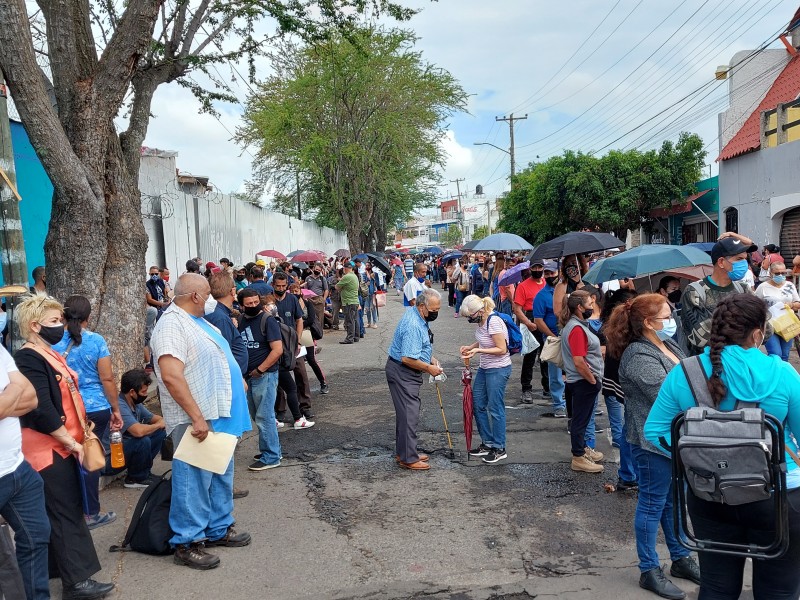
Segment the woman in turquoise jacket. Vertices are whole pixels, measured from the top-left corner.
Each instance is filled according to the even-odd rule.
[[[713,313],[710,344],[700,359],[709,378],[708,388],[715,403],[722,411],[732,410],[737,400],[756,403],[767,413],[785,423],[786,447],[798,453],[791,432],[800,432],[800,377],[793,367],[776,356],[767,356],[760,349],[764,342],[768,312],[765,303],[751,294],[731,294],[721,299]],[[764,544],[774,539],[774,505],[771,499],[739,506],[733,506],[701,500],[688,492],[687,507],[697,537],[727,542]],[[800,595],[800,497],[800,470],[787,451],[786,459],[789,514],[789,550],[778,559],[753,561],[752,587],[755,599],[796,600]],[[683,370],[676,367],[666,378],[644,427],[645,438],[659,449],[663,448],[662,439],[669,443],[671,422],[676,415],[696,405]],[[701,552],[699,556],[701,571],[700,600],[737,599],[741,593],[745,558]]]

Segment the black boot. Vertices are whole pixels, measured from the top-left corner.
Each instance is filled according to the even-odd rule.
[[[639,584],[641,588],[651,591],[664,598],[671,600],[683,600],[687,595],[671,582],[664,574],[660,567],[652,569],[641,574]]]
[[[75,584],[63,587],[63,600],[93,600],[103,598],[113,590],[115,586],[111,583],[100,583],[90,578]]]
[[[691,556],[687,556],[673,562],[670,571],[670,575],[674,577],[686,579],[700,585],[700,568],[696,561]]]

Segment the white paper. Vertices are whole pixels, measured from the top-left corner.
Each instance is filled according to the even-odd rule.
[[[228,468],[237,444],[237,437],[227,433],[209,431],[205,440],[201,442],[193,436],[191,426],[186,431],[174,453],[174,458],[201,469],[218,474],[224,474]]]
[[[786,309],[785,303],[781,302],[772,305],[768,308],[772,318],[776,318],[781,316],[785,313]]]
[[[304,357],[307,355],[307,351],[305,346],[301,346],[301,348],[296,358],[299,358]]]

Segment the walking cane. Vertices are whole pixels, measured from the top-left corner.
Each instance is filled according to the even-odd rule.
[[[441,412],[446,433],[447,437],[449,450],[448,451],[447,458],[454,460],[455,458],[453,446],[445,414],[443,407],[442,399],[439,386],[438,381],[434,380]]]

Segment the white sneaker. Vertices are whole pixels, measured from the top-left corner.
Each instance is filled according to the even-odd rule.
[[[284,427],[285,425],[285,423],[277,419],[275,420],[276,424],[276,427],[279,429]]]
[[[294,430],[306,429],[314,426],[315,422],[307,420],[303,415],[301,418],[295,421],[294,426]]]

